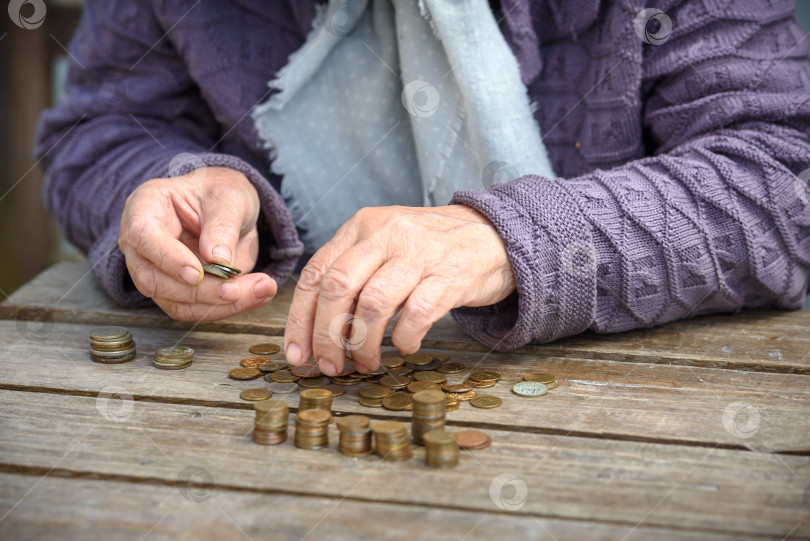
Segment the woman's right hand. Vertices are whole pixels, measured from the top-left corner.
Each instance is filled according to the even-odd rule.
[[[271,300],[278,289],[274,280],[264,273],[252,273],[225,280],[203,273],[201,260],[207,263],[220,262],[245,270],[254,269],[258,253],[258,234],[256,225],[261,205],[256,190],[241,172],[221,167],[205,167],[178,177],[152,179],[139,186],[127,199],[121,221],[119,244],[134,284],[141,293],[151,298],[172,318],[187,321],[214,320],[253,310]]]

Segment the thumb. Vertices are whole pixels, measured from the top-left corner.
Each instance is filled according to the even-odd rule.
[[[220,198],[222,199],[208,201],[203,208],[199,246],[200,253],[203,259],[208,262],[218,262],[233,265],[235,260],[237,247],[241,234],[243,224],[245,220],[245,212],[238,200],[234,198]]]

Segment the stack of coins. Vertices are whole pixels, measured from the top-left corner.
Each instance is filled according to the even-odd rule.
[[[308,409],[303,411],[299,410],[296,420],[296,428],[294,442],[296,447],[304,449],[319,449],[328,446],[328,427],[332,417],[330,412],[319,409]]]
[[[426,449],[425,461],[428,466],[438,468],[449,468],[454,467],[458,464],[459,458],[459,446],[455,437],[451,434],[442,430],[426,433],[423,438]]]
[[[374,449],[372,445],[372,435],[370,427],[370,419],[363,415],[351,415],[337,419],[336,423],[340,432],[338,449],[344,454],[351,456],[364,456],[372,453]]]
[[[428,391],[419,391],[413,395],[413,412],[411,433],[416,443],[423,444],[423,437],[426,433],[439,430],[443,430],[445,423],[445,418],[447,403],[445,395],[440,391]]]
[[[129,331],[125,328],[117,326],[105,326],[91,330],[89,334],[90,338],[90,355],[92,360],[99,363],[106,363],[110,364],[127,362],[135,358],[136,352],[135,344]]]
[[[375,436],[376,448],[376,453],[384,459],[393,461],[406,460],[412,458],[413,454],[411,449],[406,426],[400,422],[390,421],[383,421],[373,424],[371,429]]]
[[[241,274],[241,270],[225,264],[219,263],[212,263],[210,264],[203,264],[203,269],[205,273],[213,275],[226,280]]]
[[[559,385],[557,379],[553,374],[540,372],[534,372],[524,376],[522,381],[528,381],[541,383],[547,386],[547,390],[551,390],[555,388]]]
[[[316,410],[324,410],[331,413],[333,394],[330,390],[320,388],[303,389],[300,393],[299,406],[299,411],[315,409]]]
[[[287,434],[289,411],[288,407],[285,402],[278,400],[264,400],[255,404],[255,418],[253,436],[253,441],[260,444],[269,445],[273,445],[282,443],[287,440]]]
[[[187,347],[174,346],[170,347],[159,348],[156,352],[153,359],[153,364],[156,368],[169,370],[182,369],[189,367],[192,363],[194,354],[194,350]]]

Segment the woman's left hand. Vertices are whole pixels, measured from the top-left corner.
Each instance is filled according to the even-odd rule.
[[[344,364],[346,349],[350,349],[356,368],[367,372],[379,367],[383,336],[387,325],[398,311],[402,310],[391,336],[394,345],[403,354],[417,352],[423,338],[434,322],[456,307],[490,305],[502,300],[515,290],[514,274],[504,244],[491,222],[482,213],[460,204],[441,207],[374,207],[362,209],[339,229],[335,236],[314,255],[301,273],[288,316],[284,344],[287,360],[294,365],[301,364],[314,355],[323,373],[331,376],[339,372]],[[346,327],[350,322],[353,330],[350,338],[344,339]]]

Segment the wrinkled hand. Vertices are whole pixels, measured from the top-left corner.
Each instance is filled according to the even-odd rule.
[[[135,286],[144,295],[153,299],[167,314],[176,319],[192,321],[217,319],[252,310],[269,301],[277,292],[277,284],[264,273],[244,274],[226,281],[203,273],[201,261],[226,263],[242,270],[254,269],[258,252],[258,234],[256,226],[260,206],[257,192],[244,175],[228,168],[208,167],[179,177],[153,179],[139,186],[128,198],[122,215],[119,243]]]
[[[489,305],[504,299],[515,289],[514,275],[504,245],[495,228],[484,215],[471,208],[459,205],[429,208],[393,207],[364,208],[340,228],[334,237],[316,253],[301,272],[287,320],[284,345],[288,363],[301,364],[314,355],[323,373],[333,376],[343,368],[345,349],[350,349],[356,368],[367,372],[379,367],[383,335],[389,321],[401,308],[401,313],[391,335],[394,345],[403,354],[416,352],[431,325],[455,307]],[[351,336],[345,337],[346,326],[351,321]]]

